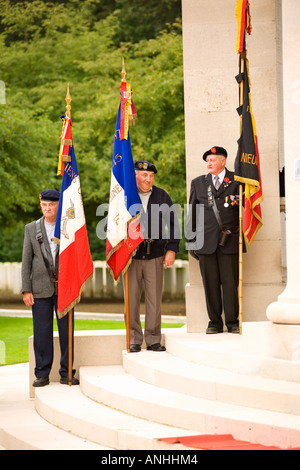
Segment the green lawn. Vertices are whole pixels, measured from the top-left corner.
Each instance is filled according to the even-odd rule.
[[[0,317],[0,366],[5,365],[19,363],[28,362],[29,358],[28,345],[28,339],[33,333],[32,318]],[[105,330],[124,329],[125,325],[123,321],[110,320],[84,320],[75,318],[75,330]],[[184,325],[181,323],[175,324],[171,323],[169,324],[163,323],[161,328],[177,328]],[[57,331],[56,321],[54,319],[54,330]]]

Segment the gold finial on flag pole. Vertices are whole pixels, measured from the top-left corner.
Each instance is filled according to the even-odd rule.
[[[69,84],[68,82],[67,89],[67,94],[65,99],[67,104],[66,107],[67,111],[66,114],[70,119],[71,115],[71,106],[70,104],[72,100],[70,95],[69,88]]]
[[[64,162],[71,162],[71,158],[69,155],[69,147],[73,145],[72,139],[71,126],[71,106],[70,104],[72,100],[70,95],[69,88],[69,83],[67,86],[67,94],[65,99],[67,104],[66,107],[66,111],[65,116],[61,116],[63,123],[62,132],[60,137],[61,141],[59,153],[59,159],[57,175],[64,175]]]
[[[134,126],[137,118],[137,114],[135,106],[132,99],[132,92],[130,84],[126,80],[125,76],[126,78],[125,61],[123,56],[122,68],[121,93],[121,121],[120,138],[122,141],[125,137],[126,141],[128,138],[128,130],[130,125]]]
[[[121,75],[122,73],[122,81],[124,81],[125,83],[126,79],[125,77],[126,77],[125,62],[124,57],[123,56],[122,70]]]

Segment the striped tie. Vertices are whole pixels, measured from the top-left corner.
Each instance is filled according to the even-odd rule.
[[[214,185],[217,191],[219,189],[221,184],[219,178],[217,174],[215,177]]]

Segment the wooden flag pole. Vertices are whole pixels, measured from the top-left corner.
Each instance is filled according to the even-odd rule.
[[[243,198],[243,187],[241,183],[239,186],[239,333],[242,334],[243,311],[243,206],[242,202]]]
[[[242,334],[243,312],[243,187],[241,183],[239,186],[239,333]],[[240,58],[241,62],[240,68],[242,75],[244,72],[246,51],[243,51]],[[240,106],[244,105],[243,104],[244,80],[242,80],[240,84]],[[241,113],[240,122],[240,134],[242,130],[242,115]]]
[[[72,372],[73,358],[73,327],[72,308],[68,313],[68,342],[69,340],[68,349],[68,383],[70,387],[72,384],[72,378],[73,370]]]
[[[129,289],[128,274],[128,270],[127,270],[124,277],[125,279],[125,297],[126,325],[126,342],[127,352],[130,352],[130,321],[129,302]]]
[[[73,313],[72,308],[68,313],[68,383],[70,387],[72,384],[72,378],[73,372],[72,368],[73,364]],[[66,114],[70,119],[71,117],[71,101],[72,101],[69,90],[69,84],[68,82],[67,89],[67,94],[65,99],[67,104],[66,107]]]
[[[126,315],[125,313],[126,333],[126,347],[128,354],[130,351],[130,321],[129,300],[129,287],[128,272],[128,268],[124,276],[125,282],[125,309]],[[122,78],[123,83],[126,79],[125,61],[123,57],[122,66],[122,73],[121,71],[122,77]]]

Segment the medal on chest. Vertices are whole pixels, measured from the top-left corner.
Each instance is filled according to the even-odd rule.
[[[208,202],[209,206],[213,206],[213,201],[212,188],[210,184],[208,187]]]
[[[229,202],[228,202],[229,200],[229,196],[226,196],[225,198],[224,207],[227,208],[229,207]]]

